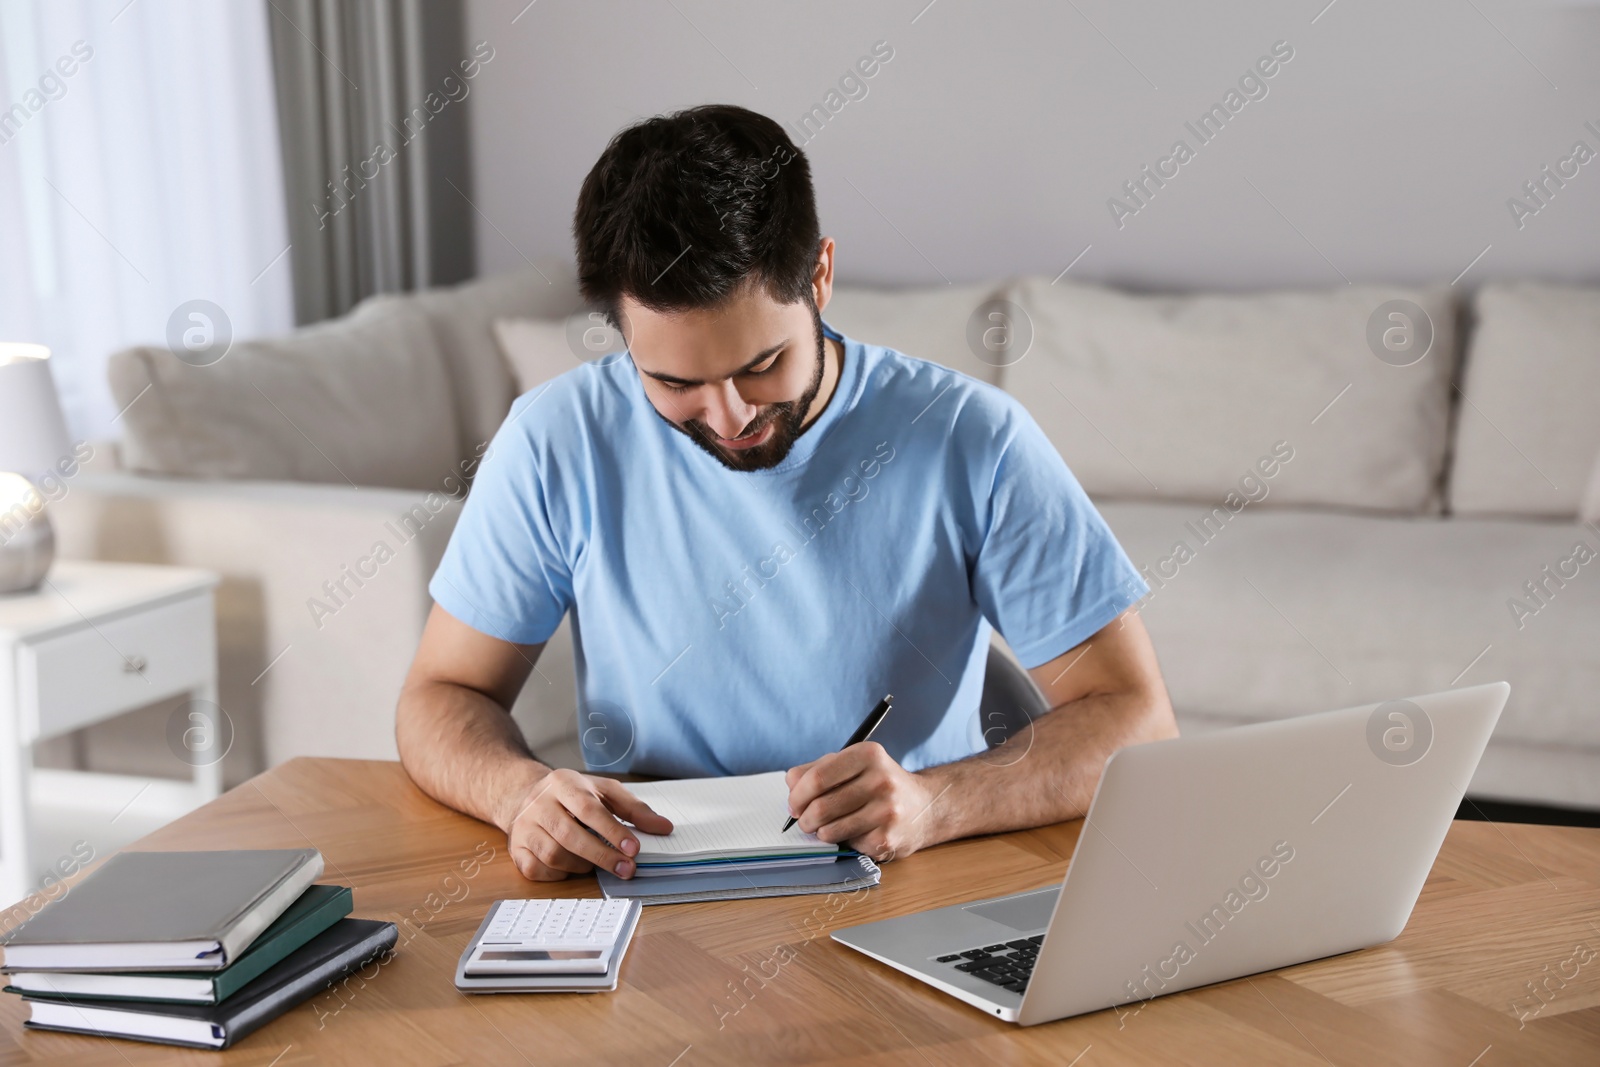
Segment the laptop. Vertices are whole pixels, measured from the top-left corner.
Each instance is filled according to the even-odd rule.
[[[833,939],[1003,1020],[1030,1025],[1109,1008],[1136,1013],[1150,998],[1385,943],[1402,932],[1510,692],[1502,682],[1127,747],[1108,759],[1062,884],[1013,895],[971,902],[837,930]]]

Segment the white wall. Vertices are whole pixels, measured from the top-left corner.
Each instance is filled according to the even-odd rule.
[[[481,0],[468,0],[467,41],[489,40],[497,54],[474,85],[472,120],[480,270],[491,273],[549,253],[571,257],[570,219],[580,181],[610,137],[635,118],[705,102],[737,102],[794,125],[876,41],[887,41],[895,55],[808,145],[824,231],[837,239],[844,280],[888,284],[971,280],[1024,272],[1054,276],[1090,245],[1070,277],[1163,288],[1342,284],[1342,280],[1450,281],[1489,246],[1461,286],[1515,275],[1600,282],[1600,158],[1586,165],[1519,229],[1505,202],[1582,140],[1599,153],[1600,87],[1600,8],[1486,0],[1321,0],[986,2],[959,0],[759,4],[701,0]],[[1193,135],[1185,130],[1278,40],[1290,43],[1295,57],[1267,82],[1268,96],[1249,103],[1119,230],[1106,204],[1123,182]]]

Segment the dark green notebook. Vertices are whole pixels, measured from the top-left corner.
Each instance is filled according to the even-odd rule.
[[[344,886],[312,885],[228,967],[213,973],[157,972],[95,973],[48,971],[14,973],[5,991],[46,999],[148,1000],[206,1004],[219,1004],[262,973],[350,913],[353,906],[352,890]]]

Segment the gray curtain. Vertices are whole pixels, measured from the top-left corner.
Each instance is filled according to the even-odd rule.
[[[476,69],[472,49],[464,43],[462,3],[450,0],[267,0],[284,164],[297,320],[302,324],[340,315],[369,294],[409,290],[459,281],[473,274],[471,185],[468,169],[466,106]]]

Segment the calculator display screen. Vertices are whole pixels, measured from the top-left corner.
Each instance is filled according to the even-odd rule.
[[[493,950],[485,949],[480,951],[478,959],[485,962],[494,961],[520,962],[531,961],[575,960],[589,960],[601,958],[602,950]]]

